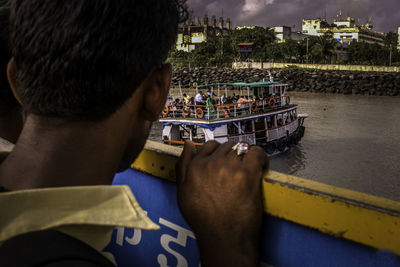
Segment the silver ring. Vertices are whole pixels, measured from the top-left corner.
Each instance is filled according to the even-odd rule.
[[[233,146],[232,149],[232,150],[236,151],[237,155],[240,156],[246,154],[248,152],[250,145],[248,143],[244,142],[239,142]]]

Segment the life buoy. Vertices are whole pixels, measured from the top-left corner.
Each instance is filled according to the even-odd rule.
[[[276,100],[274,98],[270,98],[269,103],[268,101],[268,105],[270,108],[274,108],[276,104]]]
[[[289,105],[290,105],[290,96],[286,96],[285,99],[286,97],[286,104]]]
[[[257,103],[256,102],[252,102],[250,106],[251,111],[255,112],[256,110],[257,112]]]
[[[188,116],[190,115],[190,108],[188,106],[184,106],[182,111],[183,115],[187,117]]]
[[[196,110],[196,114],[197,118],[202,119],[204,118],[204,112],[201,108],[197,108]]]
[[[169,106],[167,105],[166,104],[163,110],[162,109],[162,114],[163,116],[167,116],[169,113]]]

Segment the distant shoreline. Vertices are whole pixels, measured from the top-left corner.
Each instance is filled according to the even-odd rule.
[[[350,95],[398,96],[400,96],[400,73],[375,72],[339,71],[327,70],[289,69],[291,68],[266,70],[264,69],[232,69],[200,68],[174,68],[174,72],[171,85],[174,88],[181,86],[182,90],[195,90],[196,86],[201,84],[220,83],[245,82],[257,82],[265,79],[269,79],[269,71],[273,74],[274,80],[289,84],[289,91],[304,92],[341,94]]]

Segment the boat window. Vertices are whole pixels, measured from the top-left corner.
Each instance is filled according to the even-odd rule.
[[[291,113],[289,112],[287,113],[286,113],[284,117],[285,117],[285,124],[287,124],[291,122]]]
[[[283,114],[278,114],[277,117],[277,123],[278,125],[276,126],[281,126],[285,123],[284,122]]]
[[[274,128],[276,127],[275,122],[275,118],[274,116],[272,117],[268,117],[267,120],[267,125],[269,129]]]

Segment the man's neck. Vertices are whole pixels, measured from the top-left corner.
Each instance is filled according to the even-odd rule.
[[[0,166],[0,185],[11,190],[19,190],[23,189],[68,186],[110,184],[127,145],[123,140],[127,140],[127,134],[119,127],[110,122],[92,123],[71,123],[61,124],[56,127],[43,127],[41,121],[34,116],[29,116],[17,144],[12,152]]]

